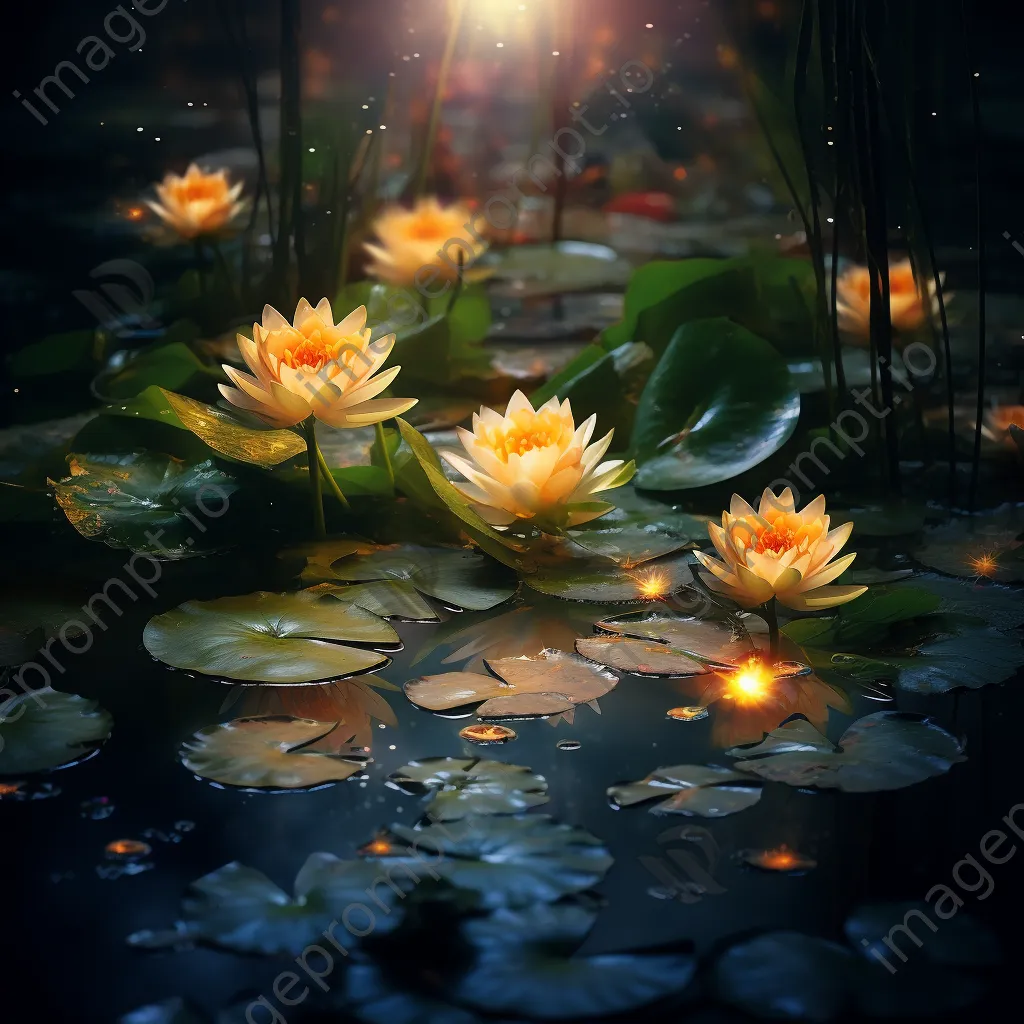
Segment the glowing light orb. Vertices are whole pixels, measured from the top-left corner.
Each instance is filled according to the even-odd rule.
[[[984,553],[977,556],[969,557],[968,563],[973,572],[979,576],[988,577],[993,577],[999,567],[998,562],[993,553]]]
[[[670,590],[670,581],[666,573],[655,570],[651,570],[645,574],[634,577],[640,595],[646,599],[653,600],[663,597]]]
[[[392,850],[392,846],[385,838],[379,837],[366,844],[360,852],[366,854],[381,856],[389,854]]]
[[[139,840],[127,839],[121,839],[110,842],[105,848],[105,853],[110,859],[129,860],[135,860],[147,856],[151,851],[151,847],[146,843]]]
[[[727,677],[728,687],[726,695],[741,703],[757,703],[768,695],[775,677],[770,669],[756,657],[751,657],[738,670]]]
[[[744,851],[739,858],[745,863],[757,868],[768,871],[789,872],[801,872],[811,870],[817,866],[817,862],[813,859],[803,855],[783,844],[776,849]]]

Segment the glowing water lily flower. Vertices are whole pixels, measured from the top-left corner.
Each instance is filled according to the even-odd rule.
[[[909,259],[889,264],[890,316],[893,328],[898,333],[909,333],[921,327],[929,315],[937,315],[940,309],[935,280],[929,278],[926,289],[917,281]],[[840,329],[856,340],[867,340],[870,334],[870,272],[866,266],[852,266],[837,277],[836,307]],[[943,298],[946,303],[952,298],[952,294],[943,293]],[[939,274],[939,283],[944,282],[944,274]]]
[[[441,451],[441,456],[469,482],[455,484],[483,519],[496,526],[507,526],[518,520],[534,519],[554,527],[575,526],[611,511],[612,504],[591,500],[595,493],[623,485],[633,476],[634,464],[616,460],[599,463],[610,446],[614,431],[588,447],[597,420],[594,414],[576,429],[568,398],[560,405],[555,397],[536,410],[519,390],[512,397],[504,415],[484,406],[473,418],[473,431],[460,428],[458,432],[469,458],[453,451]]]
[[[738,495],[733,495],[729,511],[723,513],[722,526],[709,523],[710,537],[724,562],[700,552],[694,552],[700,563],[713,575],[703,578],[710,588],[728,596],[745,608],[760,606],[776,598],[784,605],[798,611],[822,610],[851,601],[866,591],[867,587],[847,585],[827,586],[854,561],[855,552],[832,561],[852,533],[852,522],[830,531],[824,496],[818,497],[799,512],[795,511],[792,491],[787,487],[779,496],[766,487],[757,512]]]
[[[365,327],[367,312],[362,305],[335,325],[329,301],[324,297],[314,309],[305,298],[299,301],[292,324],[269,305],[264,308],[262,322],[253,325],[253,340],[238,334],[237,340],[241,354],[253,377],[224,364],[223,370],[237,387],[219,386],[222,395],[233,405],[254,413],[275,427],[293,426],[313,415],[319,420],[334,427],[354,427],[371,425],[402,414],[416,404],[416,399],[377,399],[399,373],[399,365],[378,374],[395,342],[394,334],[370,343],[371,331]]]
[[[244,183],[229,184],[225,168],[209,174],[204,172],[195,164],[191,164],[182,178],[170,172],[155,188],[160,202],[146,201],[147,205],[182,238],[190,240],[202,236],[215,234],[225,228],[245,207],[245,201],[239,199]]]
[[[400,286],[418,286],[435,295],[443,290],[439,285],[454,282],[458,276],[459,252],[465,267],[471,266],[487,248],[487,243],[481,240],[473,225],[473,214],[462,203],[443,208],[435,197],[429,197],[418,201],[411,211],[397,206],[386,209],[375,221],[373,227],[380,244],[367,243],[365,247],[374,260],[366,272],[384,282]]]

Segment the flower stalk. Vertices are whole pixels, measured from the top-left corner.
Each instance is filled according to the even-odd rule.
[[[376,441],[380,451],[382,460],[390,482],[392,489],[394,489],[395,481],[394,471],[390,455],[388,451],[382,422],[375,423],[375,433]]]
[[[780,630],[778,620],[776,599],[774,597],[763,605],[760,611],[761,616],[767,624],[769,632],[769,653],[772,664],[778,661],[780,650]]]
[[[345,509],[350,509],[350,504],[333,475],[327,462],[322,452],[317,444],[317,460],[320,472],[324,480],[328,485],[334,495]]]
[[[315,435],[315,417],[311,416],[302,422],[303,431],[307,447],[308,469],[311,492],[311,499],[313,511],[314,534],[317,540],[326,539],[326,529],[322,497],[321,473],[319,471],[320,454]]]

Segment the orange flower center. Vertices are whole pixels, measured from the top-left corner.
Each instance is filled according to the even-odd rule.
[[[754,547],[754,551],[760,553],[771,551],[777,554],[781,554],[794,546],[796,539],[794,531],[784,525],[770,527],[761,532]]]
[[[544,448],[558,443],[562,436],[562,424],[559,418],[545,413],[543,416],[529,415],[518,418],[510,428],[496,428],[488,432],[488,441],[497,457],[506,464],[510,455],[516,454],[521,456],[532,450]]]
[[[218,176],[205,176],[196,178],[187,178],[177,183],[174,189],[175,198],[181,202],[188,203],[221,198],[226,194],[226,183]]]
[[[428,212],[417,217],[409,224],[408,234],[411,239],[422,241],[429,241],[437,238],[444,233],[445,227],[443,222],[437,217]]]

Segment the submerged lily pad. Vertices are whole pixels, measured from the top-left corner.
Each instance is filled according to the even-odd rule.
[[[302,749],[320,740],[339,727],[339,723],[326,723],[282,716],[253,718],[243,718],[199,730],[192,740],[184,742],[179,757],[185,767],[203,778],[221,785],[250,789],[285,790],[313,788],[346,779],[365,768],[365,760],[351,760],[328,754]]]
[[[737,665],[756,651],[755,643],[742,627],[735,628],[720,622],[692,617],[670,616],[658,613],[603,620],[596,623],[596,629],[639,640],[652,640],[666,645],[675,651],[703,664],[727,667]]]
[[[47,687],[10,697],[0,705],[0,776],[18,776],[68,767],[92,756],[109,737],[113,723],[113,717],[95,701]]]
[[[174,667],[226,679],[273,684],[304,683],[359,674],[378,668],[389,660],[378,651],[346,646],[353,643],[393,649],[401,644],[398,635],[386,622],[362,608],[331,599],[318,601],[312,595],[259,593],[207,601],[190,601],[149,621],[142,637],[147,650],[156,658]]]
[[[202,943],[239,953],[298,956],[309,945],[316,942],[333,923],[340,942],[347,948],[356,942],[359,933],[387,934],[399,925],[403,916],[400,902],[416,883],[410,875],[387,875],[379,862],[363,860],[343,861],[327,853],[313,853],[296,876],[293,898],[258,871],[234,861],[192,883],[182,906],[182,917],[173,928],[162,932],[140,931],[128,937],[128,943],[136,948],[157,949]],[[367,892],[373,892],[372,903],[383,904],[378,913],[368,909]]]
[[[614,862],[603,842],[583,829],[559,823],[543,813],[512,816],[471,816],[446,825],[436,824],[416,829],[393,824],[384,838],[395,847],[395,852],[382,858],[383,863],[422,864],[426,853],[438,855],[426,861],[436,873],[457,887],[477,892],[483,907],[525,906],[538,902],[551,902],[597,885]]]
[[[434,821],[453,821],[463,819],[468,815],[513,814],[548,802],[546,781],[526,767],[482,759],[439,757],[411,762],[390,775],[386,784],[412,796],[434,794],[427,807],[427,815]]]
[[[476,552],[458,549],[430,549],[405,545],[392,548],[384,548],[367,555],[352,555],[334,564],[333,570],[338,579],[352,581],[405,581],[418,591],[447,605],[468,610],[488,610],[506,601],[514,595],[517,585],[514,575],[498,563]]]
[[[166,558],[186,558],[202,552],[204,533],[223,513],[230,496],[238,489],[235,480],[214,466],[212,460],[188,465],[167,455],[147,452],[131,454],[105,455],[75,454],[68,456],[70,475],[58,482],[50,481],[57,503],[77,531],[86,538],[104,541],[108,546]],[[207,507],[215,514],[212,518],[202,510]]]
[[[771,733],[761,744],[729,750],[728,755],[738,758],[734,768],[773,781],[799,787],[835,788],[848,792],[872,792],[904,788],[948,771],[953,765],[966,759],[960,742],[928,718],[886,710],[861,718],[848,728],[834,748],[824,736],[800,720],[787,723]]]
[[[783,358],[768,342],[725,317],[693,321],[679,327],[647,383],[638,404],[631,448],[638,465],[636,487],[651,490],[676,490],[707,486],[733,478],[763,462],[783,445],[795,430],[800,411],[800,396]]]
[[[695,765],[679,765],[659,768],[640,781],[611,787],[606,791],[610,800],[616,807],[625,807],[656,798],[669,797],[650,809],[652,813],[660,814],[675,813],[713,818],[726,816],[749,808],[760,800],[762,791],[759,784],[751,784],[749,778],[738,772],[717,766]]]
[[[686,988],[696,971],[696,958],[683,954],[606,954],[586,957],[570,956],[583,940],[597,915],[570,902],[552,905],[542,904],[520,910],[502,909],[485,918],[468,921],[461,931],[477,953],[472,969],[460,979],[456,993],[458,1000],[490,1013],[506,1013],[541,1020],[591,1020],[635,1010]]]
[[[647,600],[664,597],[692,583],[693,577],[687,556],[677,556],[649,561],[639,568],[627,568],[609,558],[573,559],[540,566],[537,571],[524,576],[524,581],[529,587],[542,593],[568,600],[613,603]]]

